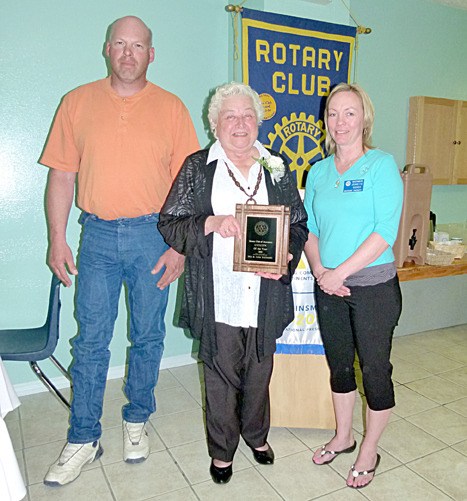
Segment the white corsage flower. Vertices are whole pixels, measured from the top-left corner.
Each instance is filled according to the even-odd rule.
[[[258,163],[268,171],[271,175],[272,180],[273,184],[280,181],[284,175],[285,171],[284,161],[279,157],[275,156],[271,156],[267,159],[263,157],[257,159]]]

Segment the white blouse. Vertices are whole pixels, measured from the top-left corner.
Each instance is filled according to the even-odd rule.
[[[261,278],[253,273],[233,271],[234,238],[223,238],[217,233],[213,234],[213,254],[212,259],[214,286],[215,321],[238,327],[257,327],[260,284]],[[217,160],[217,166],[213,181],[212,195],[211,199],[214,215],[235,215],[235,207],[237,203],[246,203],[247,197],[235,184],[228,172],[225,163],[229,166],[235,177],[248,194],[252,194],[256,185],[259,172],[262,167],[256,162],[250,169],[248,179],[244,177],[236,167],[227,157],[219,141],[216,141],[210,149],[208,156],[207,163]],[[268,195],[265,181],[264,172],[255,198],[257,204],[268,205]],[[261,157],[270,158],[270,153],[256,140],[255,145]]]

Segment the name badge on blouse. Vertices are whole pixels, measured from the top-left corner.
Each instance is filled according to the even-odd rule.
[[[364,179],[357,179],[353,180],[348,180],[344,182],[343,193],[349,192],[359,192],[363,191],[364,183]]]

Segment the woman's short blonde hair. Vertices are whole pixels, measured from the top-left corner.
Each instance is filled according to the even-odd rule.
[[[330,102],[335,94],[342,92],[352,92],[360,98],[362,104],[363,110],[364,130],[363,128],[362,143],[363,147],[367,149],[372,149],[371,139],[374,121],[374,107],[368,94],[357,84],[340,83],[334,87],[327,98],[326,103],[324,116],[325,126],[327,131],[327,120]],[[325,145],[328,156],[336,152],[336,145],[330,134],[326,133]]]
[[[257,119],[258,125],[261,125],[264,115],[264,109],[258,94],[248,85],[236,82],[233,82],[217,87],[210,101],[208,109],[208,118],[211,130],[216,137],[216,130],[219,114],[222,108],[223,102],[228,98],[235,96],[246,96],[251,98],[254,111]]]

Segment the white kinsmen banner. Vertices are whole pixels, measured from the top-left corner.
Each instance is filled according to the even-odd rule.
[[[314,285],[315,281],[310,269],[305,255],[303,254],[292,281],[294,297],[295,316],[293,321],[286,329],[282,337],[277,340],[277,346],[276,353],[283,354],[324,354],[317,318],[315,303]]]

